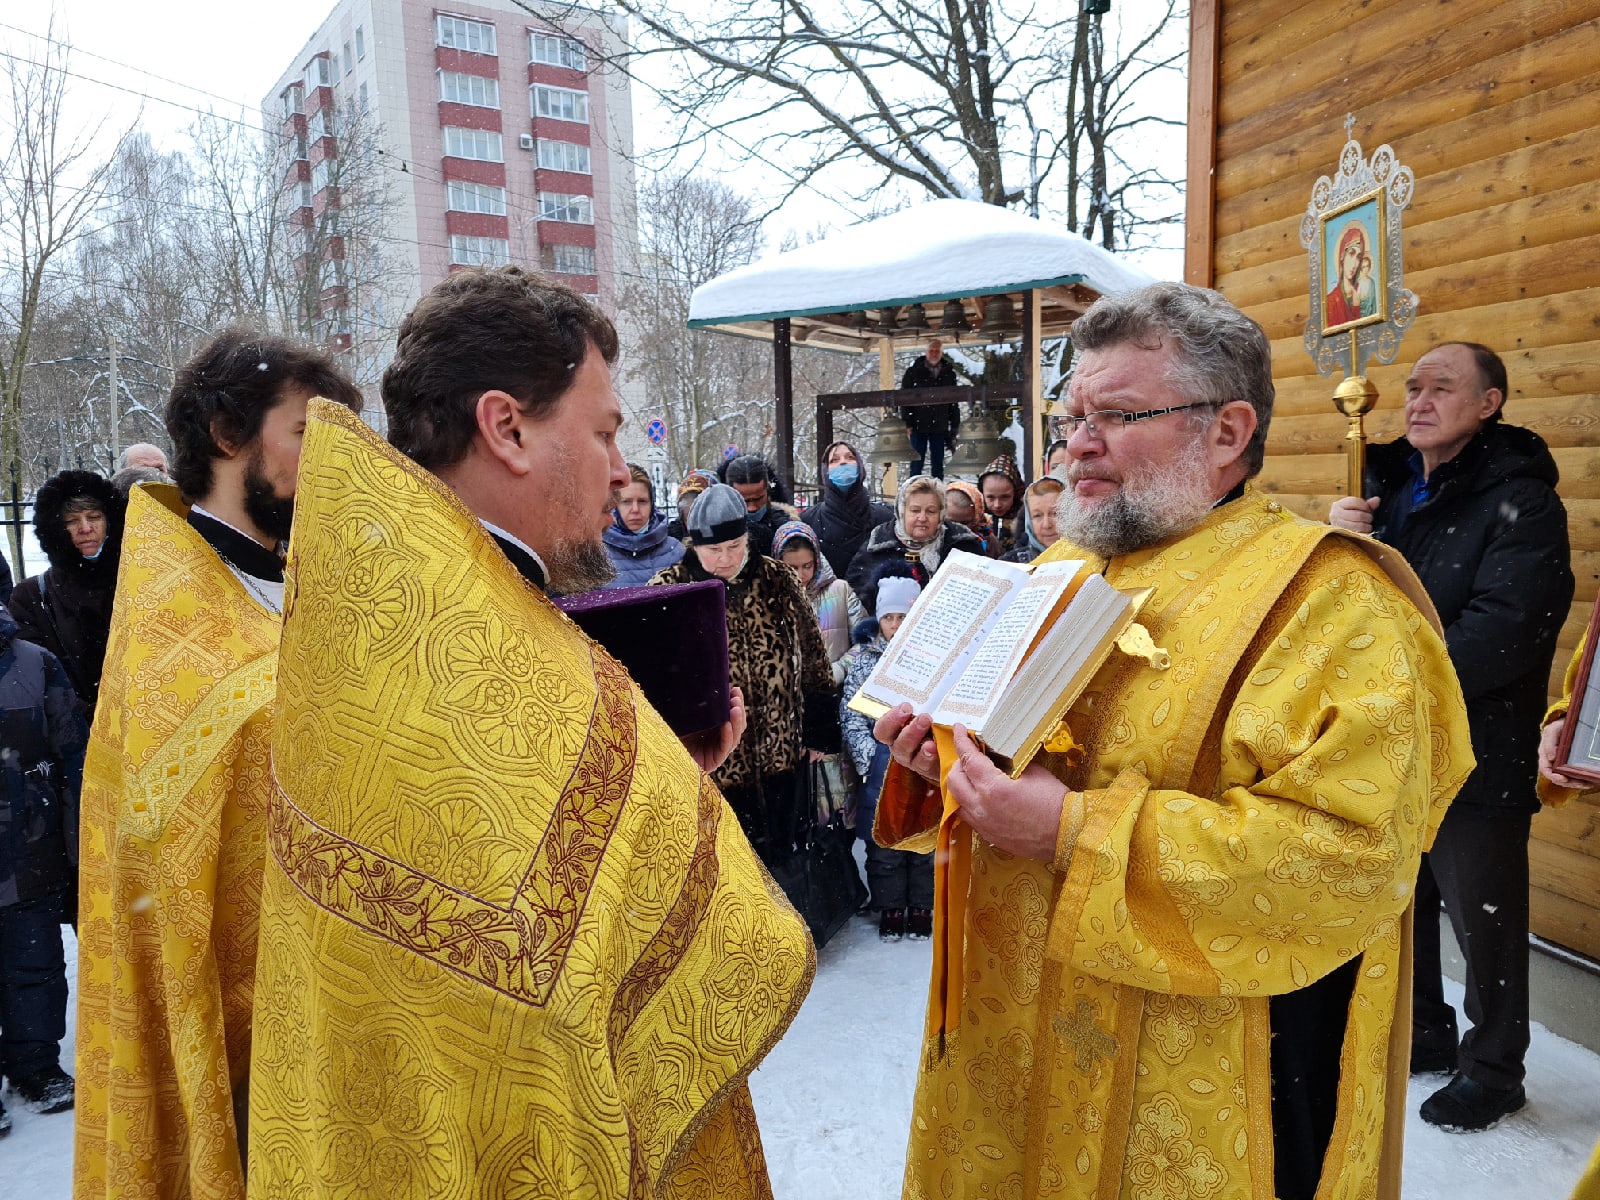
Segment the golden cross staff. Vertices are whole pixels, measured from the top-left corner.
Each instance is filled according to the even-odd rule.
[[[1364,474],[1366,439],[1363,417],[1376,406],[1379,393],[1375,385],[1360,373],[1357,343],[1357,329],[1350,329],[1351,372],[1337,387],[1333,398],[1335,407],[1347,417],[1346,443],[1347,465],[1347,495],[1364,499]]]

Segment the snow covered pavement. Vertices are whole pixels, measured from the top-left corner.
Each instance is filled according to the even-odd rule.
[[[777,1200],[892,1200],[899,1192],[931,953],[929,942],[879,943],[874,924],[858,918],[821,952],[815,985],[790,1031],[751,1080]],[[1424,1077],[1411,1089],[1405,1168],[1405,1200],[1501,1200],[1507,1193],[1532,1200],[1565,1200],[1600,1132],[1600,1057],[1535,1025],[1528,1063],[1529,1107],[1485,1133],[1453,1136],[1424,1125],[1416,1116],[1417,1105],[1443,1079]],[[70,1196],[71,1115],[38,1116],[10,1106],[15,1128],[0,1144],[0,1200],[66,1200]],[[62,1063],[72,1069],[71,1013]],[[77,951],[68,932],[69,979]],[[1446,980],[1447,996],[1459,1004],[1460,989]]]

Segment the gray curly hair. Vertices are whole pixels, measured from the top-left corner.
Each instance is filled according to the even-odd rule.
[[[1122,295],[1103,297],[1072,325],[1071,338],[1077,351],[1100,350],[1129,342],[1152,350],[1164,342],[1171,344],[1176,359],[1167,379],[1189,402],[1220,405],[1237,399],[1251,403],[1258,423],[1242,457],[1249,478],[1261,470],[1275,396],[1269,341],[1262,327],[1215,291],[1173,282],[1159,282]],[[1202,429],[1215,417],[1215,410],[1188,413]]]

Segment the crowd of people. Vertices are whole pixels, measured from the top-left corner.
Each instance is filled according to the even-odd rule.
[[[647,472],[632,462],[604,541],[616,572],[607,589],[721,579],[726,585],[732,685],[740,689],[751,726],[744,742],[714,778],[769,867],[793,850],[796,793],[806,791],[809,764],[822,762],[846,799],[846,820],[865,846],[869,894],[862,912],[878,914],[880,936],[888,940],[931,936],[931,857],[876,847],[869,826],[887,758],[868,753],[869,726],[847,707],[906,610],[899,606],[884,624],[882,580],[901,580],[888,589],[895,605],[925,586],[954,549],[1026,564],[1057,542],[1055,508],[1067,484],[1061,475],[1046,475],[1026,485],[1013,457],[1001,454],[971,482],[913,473],[896,489],[893,507],[874,498],[870,472],[856,447],[842,440],[825,447],[817,503],[797,510],[772,463],[757,453],[734,456],[715,469],[694,468],[677,487],[678,521],[670,524],[657,509]],[[921,863],[910,877],[901,857]],[[906,386],[920,386],[915,368]],[[905,877],[927,883],[908,889]]]
[[[807,796],[819,769],[840,780],[881,938],[935,938],[935,966],[907,1165],[907,1195],[1169,1194],[1269,1195],[1379,1194],[1398,1162],[1394,1110],[1409,1074],[1444,1076],[1421,1116],[1447,1129],[1480,1130],[1525,1104],[1529,817],[1582,788],[1552,757],[1568,700],[1545,713],[1543,692],[1574,585],[1554,461],[1538,436],[1501,419],[1510,383],[1500,357],[1474,342],[1433,346],[1409,373],[1405,437],[1372,451],[1365,496],[1336,501],[1325,524],[1297,519],[1257,486],[1275,394],[1263,330],[1216,293],[1169,283],[1098,301],[1077,324],[1064,431],[1031,481],[1003,454],[970,481],[941,478],[960,413],[912,429],[926,462],[881,502],[862,454],[843,440],[823,449],[817,503],[798,509],[772,462],[753,454],[689,473],[669,499],[617,449],[616,330],[605,314],[563,285],[515,267],[453,273],[407,316],[382,386],[388,441],[359,422],[360,394],[323,353],[243,327],[222,331],[180,371],[165,413],[173,453],[133,446],[113,477],[65,470],[39,487],[33,521],[49,566],[10,589],[0,621],[0,720],[6,748],[0,810],[0,1067],[12,1098],[47,1113],[76,1108],[76,1195],[301,1193],[311,1178],[370,1182],[387,1162],[418,1190],[567,1195],[767,1194],[766,1170],[745,1077],[792,1021],[817,967],[811,936],[771,882],[815,808]],[[1085,557],[1116,587],[1151,589],[1141,618],[1168,656],[1113,659],[1066,716],[1076,743],[1010,777],[959,727],[938,731],[904,705],[871,722],[849,704],[955,550],[1023,563]],[[681,738],[549,597],[676,584],[720,585],[726,608],[730,703],[722,728]],[[59,1065],[67,998],[61,925],[80,933],[76,1080]],[[1467,958],[1465,1033],[1440,990],[1440,909]],[[938,343],[908,373],[908,386],[948,386]]]

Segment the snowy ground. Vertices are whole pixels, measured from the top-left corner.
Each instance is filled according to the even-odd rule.
[[[874,925],[858,918],[820,953],[815,985],[790,1031],[751,1080],[777,1200],[887,1200],[898,1197],[931,954],[929,942],[879,943]],[[1499,1200],[1509,1194],[1536,1200],[1564,1200],[1581,1171],[1600,1129],[1600,1057],[1535,1025],[1528,1063],[1529,1106],[1490,1131],[1473,1135],[1449,1135],[1419,1122],[1416,1107],[1443,1078],[1423,1077],[1412,1088],[1405,1163],[1405,1200]],[[39,1116],[11,1107],[14,1132],[0,1143],[0,1200],[67,1200],[70,1194],[71,1115]],[[74,978],[76,949],[68,929],[69,978]],[[71,1070],[73,1037],[70,1027],[62,1062]],[[1447,996],[1459,1004],[1459,987],[1446,980]]]

